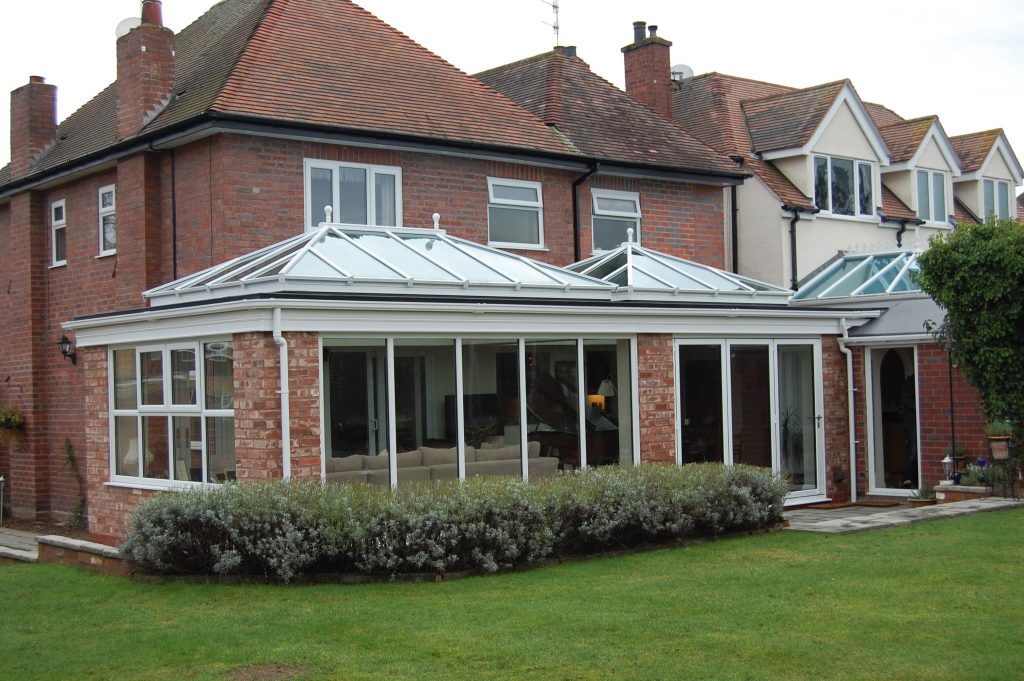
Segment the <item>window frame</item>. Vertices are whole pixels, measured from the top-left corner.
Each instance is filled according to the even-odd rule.
[[[98,238],[98,244],[99,248],[97,257],[104,257],[116,254],[116,184],[108,184],[98,188],[97,193]],[[114,240],[115,246],[111,249],[104,249],[104,218],[108,216],[114,216]],[[110,207],[103,207],[103,195],[108,192],[111,194],[111,198],[112,202]]]
[[[1010,189],[1010,185],[1008,181],[995,178],[983,178],[982,187],[983,220],[988,220],[991,216],[1000,219],[1013,219],[1010,215],[1013,203],[1015,199]],[[1000,202],[999,191],[1001,187],[1005,187],[1006,197],[1006,216],[1000,215]],[[992,188],[992,211],[988,209],[985,193],[985,184],[991,184]]]
[[[332,174],[332,224],[353,224],[370,227],[381,226],[376,223],[375,179],[376,175],[389,175],[395,178],[395,227],[404,226],[402,188],[402,168],[398,166],[390,166],[306,158],[304,162],[303,182],[304,190],[304,219],[307,231],[314,231],[319,228],[319,222],[311,225],[312,211],[312,169],[330,170]],[[355,223],[339,223],[337,217],[340,213],[340,190],[337,180],[337,173],[344,168],[365,170],[367,174],[366,204],[367,208],[367,224],[363,225]]]
[[[821,215],[840,219],[880,221],[877,214],[879,203],[875,179],[878,175],[875,162],[867,160],[828,154],[811,154],[811,195]],[[854,208],[853,214],[837,213],[832,211],[832,185],[833,159],[849,161],[853,164],[852,180],[853,179],[852,197]],[[816,162],[819,158],[826,161],[827,175],[827,194],[828,206],[818,205],[817,189]],[[870,171],[872,212],[868,213],[861,212],[861,166],[867,166]]]
[[[50,207],[51,254],[51,267],[67,266],[67,216],[66,199],[62,199],[51,202]],[[57,251],[58,235],[63,239],[64,259],[57,260]],[[58,207],[61,212],[61,220],[56,219],[56,214]]]
[[[591,237],[593,253],[604,253],[611,249],[598,248],[595,239],[594,219],[598,217],[607,218],[624,222],[631,220],[635,223],[633,227],[633,243],[641,245],[641,226],[643,218],[639,192],[593,188],[591,192]],[[621,211],[601,210],[598,205],[598,198],[603,198],[619,200],[631,200],[636,204],[636,213],[628,213]],[[629,238],[624,233],[624,239]]]
[[[951,228],[949,221],[949,202],[950,188],[945,171],[919,168],[915,170],[914,184],[917,201],[916,212],[917,217],[925,221],[926,225],[936,227]],[[935,181],[937,177],[941,177],[943,192],[944,206],[941,220],[935,217]],[[926,186],[927,190],[924,199],[928,208],[928,217],[922,216],[922,202],[920,178],[923,173],[927,178]]]
[[[545,246],[542,182],[494,177],[487,177],[488,197],[488,245],[493,247],[523,250],[543,250]],[[491,235],[491,220],[490,209],[495,206],[505,208],[536,211],[538,218],[538,239],[536,243],[502,241],[493,239]],[[505,199],[497,198],[494,194],[494,185],[535,189],[537,193],[537,201],[533,202],[513,199]]]

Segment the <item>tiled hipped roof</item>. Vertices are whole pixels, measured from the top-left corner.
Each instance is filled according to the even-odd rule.
[[[477,78],[558,129],[573,146],[585,155],[614,162],[651,165],[694,171],[742,175],[737,165],[721,154],[664,119],[591,71],[583,60],[554,51],[476,74]]]

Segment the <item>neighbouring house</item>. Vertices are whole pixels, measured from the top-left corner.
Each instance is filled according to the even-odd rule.
[[[963,165],[963,174],[955,187],[956,196],[973,215],[983,220],[993,217],[1012,220],[1024,216],[1019,210],[1013,199],[1016,190],[1024,181],[1024,170],[1009,144],[1004,132],[1000,129],[951,137],[951,142]]]

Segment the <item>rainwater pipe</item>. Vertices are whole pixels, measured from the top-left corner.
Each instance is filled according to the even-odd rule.
[[[580,220],[579,189],[580,185],[590,177],[599,171],[600,163],[594,162],[586,173],[576,179],[572,185],[573,236],[574,246],[574,262],[579,262],[581,259],[581,229]]]
[[[838,341],[839,348],[846,357],[848,396],[848,415],[849,449],[851,492],[851,503],[857,503],[856,437],[855,416],[855,393],[854,380],[853,355],[852,350],[846,345],[849,338],[847,320],[844,316],[840,321],[842,332],[842,336]]]
[[[810,209],[783,203],[782,210],[792,212],[792,217],[790,221],[789,237],[790,243],[790,260],[791,282],[791,290],[796,291],[798,287],[797,248],[797,239],[796,224],[801,218],[801,213],[805,212],[813,215],[818,213],[820,209]]]
[[[288,345],[281,332],[281,310],[278,306],[272,310],[273,338],[279,349],[280,380],[281,414],[282,477],[287,480],[291,478],[290,418],[289,376],[288,369]]]

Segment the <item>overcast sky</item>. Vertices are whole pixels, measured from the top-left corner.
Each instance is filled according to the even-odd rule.
[[[700,2],[673,0],[560,0],[560,44],[578,46],[578,54],[597,74],[623,87],[622,46],[632,42],[632,21],[643,20],[659,26],[659,35],[673,42],[672,62],[689,64],[697,74],[714,71],[801,87],[849,77],[863,100],[881,103],[907,118],[938,113],[949,136],[1003,127],[1019,158],[1024,157],[1024,4],[1018,0],[860,0],[855,3],[833,3],[820,0]],[[26,3],[5,0],[0,18],[0,86],[6,93],[27,82],[30,75],[39,75],[58,87],[58,116],[61,121],[115,79],[115,27],[121,19],[139,15],[140,0],[46,0]],[[540,0],[360,0],[361,5],[462,70],[472,73],[547,51],[554,45],[552,6]],[[213,0],[163,0],[164,23],[178,32],[214,4]],[[9,107],[0,120],[0,166],[9,160]]]

